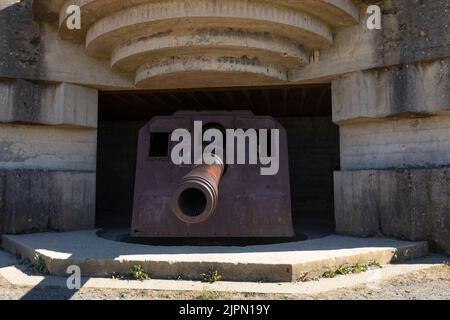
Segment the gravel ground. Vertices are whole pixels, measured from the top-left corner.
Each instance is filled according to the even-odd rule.
[[[450,266],[445,266],[433,268],[408,275],[395,278],[384,282],[377,288],[370,289],[366,287],[355,288],[336,292],[330,292],[316,296],[319,299],[329,299],[352,300],[354,299],[365,300],[450,300]]]
[[[247,299],[292,299],[296,300],[303,299],[353,299],[372,300],[379,299],[396,300],[400,299],[417,300],[427,300],[431,299],[450,300],[450,265],[432,268],[404,276],[398,277],[382,283],[376,288],[362,287],[342,290],[311,296],[299,296],[248,294],[211,293],[207,292],[169,292],[138,290],[82,289],[75,293],[70,291],[58,288],[35,289],[16,287],[11,286],[6,280],[0,277],[0,300],[37,299],[59,300],[64,299],[87,300],[131,300],[180,299],[197,299],[201,300],[222,299]]]

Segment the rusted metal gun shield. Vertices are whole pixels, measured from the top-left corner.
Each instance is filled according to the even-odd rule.
[[[196,238],[219,237],[247,238],[258,237],[290,237],[294,235],[292,221],[289,168],[286,130],[273,117],[255,116],[250,113],[234,112],[181,112],[171,116],[155,117],[140,131],[139,136],[132,224],[131,237],[189,237]],[[219,201],[213,215],[201,223],[186,223],[179,219],[172,211],[171,201],[173,194],[180,186],[181,180],[193,170],[192,166],[181,166],[173,164],[169,158],[149,158],[150,132],[171,132],[180,127],[192,132],[194,121],[201,121],[205,124],[218,123],[225,128],[279,129],[280,135],[279,165],[280,169],[276,176],[262,176],[260,172],[261,165],[227,165],[227,171],[220,181]],[[168,147],[172,148],[175,144],[170,142]]]

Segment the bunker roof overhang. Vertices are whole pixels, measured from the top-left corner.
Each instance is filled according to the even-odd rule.
[[[110,61],[112,70],[119,73],[128,73],[134,76],[136,87],[144,89],[262,85],[270,85],[288,83],[288,70],[299,69],[307,65],[314,50],[330,48],[333,44],[333,34],[340,28],[359,23],[359,8],[350,0],[126,0],[34,0],[34,15],[41,20],[57,23],[61,39],[78,42],[85,46],[87,54],[92,57]],[[72,4],[81,8],[81,30],[69,30],[67,22],[71,15],[67,10]]]

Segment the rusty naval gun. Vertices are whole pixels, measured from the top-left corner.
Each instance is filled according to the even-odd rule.
[[[287,138],[284,128],[273,118],[256,116],[249,112],[178,112],[171,116],[155,117],[139,131],[131,236],[136,238],[145,237],[231,237],[235,238],[250,237],[293,237],[288,159]],[[248,128],[269,130],[277,129],[279,133],[279,144],[278,153],[279,169],[276,175],[262,175],[259,164],[226,164],[226,155],[212,154],[210,164],[177,164],[172,161],[171,152],[177,143],[172,141],[171,136],[175,129],[183,129],[193,134],[195,128],[195,123],[200,121],[204,124],[203,128],[215,128],[225,133],[226,129]]]

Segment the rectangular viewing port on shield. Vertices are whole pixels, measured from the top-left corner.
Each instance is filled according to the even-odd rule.
[[[150,141],[149,156],[152,157],[168,157],[169,151],[169,133],[159,133],[153,132],[151,133],[150,134]]]

